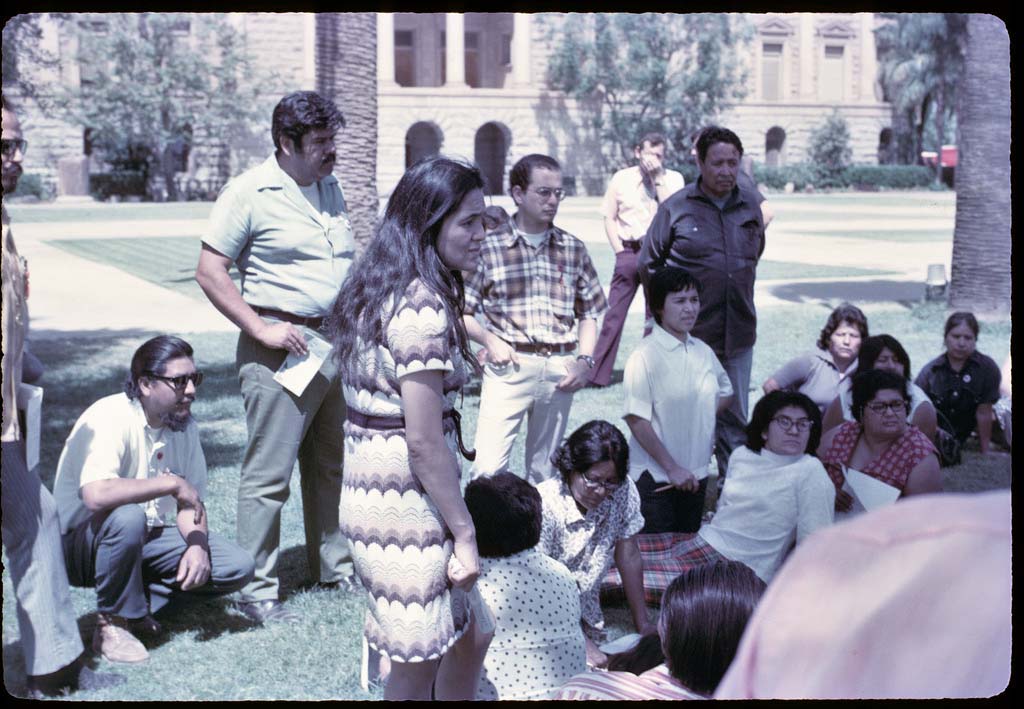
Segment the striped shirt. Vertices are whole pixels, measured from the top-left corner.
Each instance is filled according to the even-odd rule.
[[[592,671],[575,676],[553,695],[554,700],[676,700],[703,699],[706,698],[686,688],[671,676],[666,665],[662,664],[640,675],[617,671]]]
[[[484,243],[479,267],[465,285],[466,313],[471,316],[481,311],[486,328],[510,344],[574,345],[577,340],[577,320],[598,318],[606,308],[606,300],[595,269],[583,242],[555,226],[550,226],[541,244],[535,248],[523,237],[510,218],[508,226],[490,232]]]

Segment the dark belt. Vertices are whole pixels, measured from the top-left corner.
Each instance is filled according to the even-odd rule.
[[[393,430],[405,428],[405,416],[389,416],[367,415],[349,408],[346,414],[346,419],[351,423],[362,428],[381,430]],[[444,412],[442,418],[449,418],[454,420],[457,443],[460,452],[465,459],[471,462],[476,459],[476,452],[464,446],[461,427],[461,416],[457,410],[453,409]]]
[[[321,328],[324,321],[324,317],[305,317],[274,309],[257,306],[253,306],[253,310],[259,315],[268,317],[317,330]]]
[[[642,239],[638,239],[630,240],[624,239],[620,240],[622,244],[624,249],[634,252],[638,252],[641,248],[642,244]]]
[[[531,343],[527,344],[521,343],[510,343],[515,351],[530,354],[536,354],[544,357],[560,354],[567,354],[573,352],[576,348],[576,344],[572,343],[558,344],[549,344]]]

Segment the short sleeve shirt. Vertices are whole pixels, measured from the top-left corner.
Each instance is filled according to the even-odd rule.
[[[96,401],[80,416],[66,442],[58,463],[54,491],[62,533],[67,533],[89,519],[92,514],[81,500],[80,489],[88,483],[110,479],[144,479],[157,477],[166,469],[187,479],[198,491],[201,497],[205,495],[207,470],[196,423],[192,420],[183,431],[175,432],[166,427],[154,428],[150,426],[138,400],[129,400],[125,394],[115,394]],[[176,526],[177,504],[170,495],[138,504],[146,511],[148,527]]]
[[[563,564],[533,548],[502,558],[481,558],[481,571],[476,586],[495,619],[495,632],[484,659],[484,667],[476,696],[476,700],[544,699],[573,676],[586,670],[585,638],[580,625],[580,597],[574,578]]]
[[[699,479],[707,478],[714,440],[716,409],[719,400],[734,393],[729,378],[713,351],[696,337],[688,336],[685,344],[655,323],[652,335],[643,339],[627,360],[624,375],[624,416],[632,415],[651,422],[652,428],[675,462],[691,471]],[[629,441],[630,477],[636,481],[646,469],[656,482],[668,482],[667,472],[631,434]]]
[[[857,369],[856,360],[841,373],[837,367],[830,352],[817,349],[790,360],[771,376],[781,389],[798,391],[806,395],[818,406],[822,413],[837,396],[841,382],[853,375]]]
[[[644,183],[642,174],[638,165],[615,172],[611,179],[601,205],[601,214],[606,218],[615,220],[619,237],[628,240],[637,240],[643,238],[657,210],[659,203],[655,193],[651,192]],[[682,174],[672,170],[665,170],[663,178],[665,182],[665,191],[670,195],[680,190],[685,186]]]
[[[955,372],[949,363],[947,355],[943,354],[929,362],[919,373],[915,381],[934,403],[936,410],[942,414],[953,428],[951,432],[962,441],[966,440],[976,426],[976,412],[978,405],[993,404],[999,400],[1000,369],[991,358],[975,351],[968,358],[960,372]]]
[[[536,485],[542,499],[543,515],[540,550],[564,564],[572,574],[580,591],[582,619],[590,629],[603,629],[603,615],[600,608],[599,591],[601,581],[614,561],[614,550],[617,543],[638,533],[645,524],[640,509],[640,497],[633,481],[628,478],[596,507],[582,515],[570,490],[560,476]]]
[[[203,242],[234,261],[241,275],[241,294],[249,305],[280,310],[304,317],[320,317],[328,313],[355,254],[355,242],[338,179],[331,174],[317,182],[319,209],[315,208],[303,194],[295,181],[281,169],[272,154],[265,162],[235,178],[224,187],[213,208]]]
[[[560,700],[610,700],[633,701],[656,700],[695,700],[707,698],[686,688],[673,677],[664,663],[639,675],[621,671],[592,671],[581,674],[573,678],[561,688],[554,698]]]
[[[545,238],[538,247],[531,246],[515,227],[514,217],[509,219],[510,228],[490,232],[485,239],[478,269],[465,283],[466,314],[482,313],[486,328],[509,343],[520,344],[573,345],[577,340],[576,326],[580,319],[598,319],[607,307],[605,296],[592,261],[583,242],[555,226],[549,228]]]

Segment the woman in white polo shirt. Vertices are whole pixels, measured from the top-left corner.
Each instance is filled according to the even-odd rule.
[[[708,472],[715,440],[716,415],[730,406],[733,390],[727,374],[710,347],[690,333],[700,312],[702,283],[685,269],[665,266],[653,274],[649,283],[648,296],[655,323],[652,334],[640,342],[627,361],[624,376],[624,418],[631,432],[629,477],[635,482],[641,499],[641,511],[646,523],[641,533],[696,532],[701,524]]]

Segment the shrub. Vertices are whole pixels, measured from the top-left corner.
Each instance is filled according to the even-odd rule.
[[[35,173],[26,173],[21,175],[18,181],[16,189],[10,196],[12,198],[33,198],[43,201],[47,201],[53,198],[53,191],[48,183],[43,179],[42,175]]]
[[[849,127],[845,119],[841,117],[837,111],[833,111],[823,124],[811,131],[808,148],[808,158],[816,174],[815,187],[836,187],[841,185],[843,171],[849,163],[852,155]]]
[[[113,195],[124,196],[131,195],[146,196],[146,180],[143,172],[132,170],[115,170],[107,173],[90,174],[89,186],[90,192],[97,200],[106,200]]]
[[[775,167],[768,167],[755,163],[753,173],[755,183],[759,185],[763,184],[772,189],[783,190],[788,182],[792,182],[796,191],[802,191],[810,183],[815,183],[815,174],[810,165],[804,163]]]
[[[934,172],[930,167],[915,165],[854,165],[846,168],[844,175],[844,182],[856,189],[863,189],[870,187],[889,189],[907,189],[928,187],[934,181]]]

